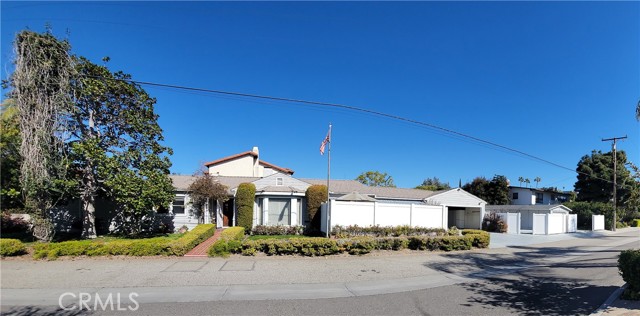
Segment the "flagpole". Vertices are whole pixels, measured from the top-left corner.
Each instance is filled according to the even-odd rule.
[[[330,229],[331,231],[330,224],[331,205],[330,202],[330,184],[331,156],[331,134],[332,126],[330,122],[329,127],[328,140],[328,162],[327,185],[327,213],[326,220],[327,228],[326,237],[328,238],[330,235]]]

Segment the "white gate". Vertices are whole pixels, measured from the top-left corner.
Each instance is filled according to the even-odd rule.
[[[592,230],[595,231],[600,230],[604,230],[605,228],[605,219],[604,215],[592,215]]]

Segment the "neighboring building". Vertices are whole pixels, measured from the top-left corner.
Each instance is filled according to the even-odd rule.
[[[533,230],[534,219],[533,214],[564,214],[566,215],[571,214],[572,210],[565,206],[556,204],[557,205],[486,205],[486,212],[505,213],[516,213],[520,214],[520,232],[527,233]]]
[[[509,186],[509,195],[512,205],[552,205],[561,204],[569,201],[571,194],[564,192],[559,192],[551,190],[546,190],[534,188],[519,187],[515,186]]]
[[[226,203],[210,202],[204,217],[204,222],[211,222],[214,215],[218,227],[236,226],[236,218],[234,198],[238,186],[243,182],[253,183],[256,187],[253,222],[254,225],[307,225],[305,193],[308,187],[315,184],[326,185],[326,179],[297,179],[292,177],[294,170],[277,166],[260,160],[258,147],[252,150],[206,163],[209,175],[229,189],[229,199]],[[339,200],[344,201],[346,195],[362,196],[364,201],[348,201],[357,204],[370,203],[399,214],[416,206],[424,205],[439,206],[441,210],[438,214],[437,227],[480,228],[486,202],[459,188],[436,192],[424,190],[366,186],[355,180],[330,180],[330,197],[332,201]],[[193,227],[199,223],[190,206],[187,188],[195,179],[193,176],[171,175],[176,191],[176,197],[169,211],[174,214],[174,225],[177,229],[183,225]],[[349,209],[335,211],[350,213]],[[387,226],[383,222],[378,221],[379,225]]]

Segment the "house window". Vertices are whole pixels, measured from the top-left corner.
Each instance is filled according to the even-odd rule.
[[[268,202],[268,225],[290,225],[291,205],[291,199],[284,199],[270,198]]]
[[[185,202],[185,197],[183,196],[176,196],[174,200],[172,205],[172,209],[174,214],[184,214],[185,212],[185,206],[184,208]]]
[[[283,184],[283,178],[279,177],[277,178],[276,179],[276,185],[278,186],[282,186]]]
[[[518,198],[518,192],[514,192],[512,195],[512,200],[517,200]]]
[[[536,204],[543,204],[543,193],[539,192],[537,193],[536,194]]]

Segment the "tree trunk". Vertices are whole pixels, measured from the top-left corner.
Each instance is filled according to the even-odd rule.
[[[95,200],[92,194],[83,194],[82,199],[82,219],[83,225],[82,238],[92,239],[97,237],[95,223]]]

